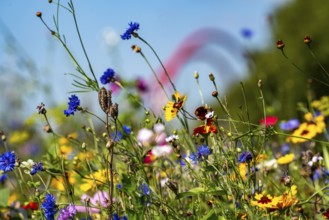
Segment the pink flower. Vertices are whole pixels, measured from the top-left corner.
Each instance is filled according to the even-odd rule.
[[[266,127],[273,126],[277,123],[278,119],[278,117],[276,116],[268,116],[264,119],[262,119],[264,118],[260,119],[260,123],[261,125],[265,125]]]

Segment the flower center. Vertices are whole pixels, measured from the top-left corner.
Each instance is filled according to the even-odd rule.
[[[262,198],[257,202],[263,204],[267,204],[273,201],[266,196],[262,196]]]

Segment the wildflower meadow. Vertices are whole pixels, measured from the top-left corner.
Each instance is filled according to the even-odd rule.
[[[8,132],[7,127],[0,127],[0,219],[91,220],[152,219],[198,219],[202,220],[221,219],[329,219],[328,195],[329,185],[329,139],[327,126],[329,113],[329,73],[318,61],[319,70],[326,80],[320,80],[315,76],[311,79],[327,86],[328,96],[317,97],[309,95],[304,103],[294,103],[299,114],[291,118],[281,118],[272,112],[264,92],[269,84],[260,78],[253,83],[257,93],[254,98],[261,106],[257,113],[248,108],[249,91],[241,81],[240,93],[243,103],[238,114],[232,112],[230,103],[221,92],[221,82],[214,71],[207,76],[207,85],[201,85],[201,75],[196,71],[189,75],[196,83],[190,88],[198,91],[199,96],[192,97],[185,94],[175,83],[156,50],[157,45],[149,44],[152,40],[142,34],[147,27],[137,21],[130,21],[128,15],[127,26],[122,27],[121,40],[133,44],[129,50],[136,55],[136,62],[145,62],[145,68],[152,71],[155,91],[152,98],[164,101],[165,105],[152,107],[144,104],[143,95],[149,89],[147,79],[130,80],[110,66],[101,73],[95,72],[85,45],[92,42],[84,42],[78,24],[73,0],[63,4],[52,2],[48,7],[54,7],[54,20],[47,21],[41,12],[36,12],[36,18],[44,28],[67,53],[67,58],[75,68],[75,72],[66,74],[76,90],[68,91],[67,105],[53,108],[43,99],[35,108],[35,113],[26,120],[22,129]],[[60,27],[59,12],[69,14],[73,21],[73,27],[84,55],[84,60],[78,60]],[[283,38],[272,44],[283,59],[303,74],[307,72],[291,61]],[[301,36],[300,41],[312,54],[315,61],[317,52],[312,49],[312,36]],[[81,96],[87,93],[96,101],[98,111],[92,112],[88,102],[84,102]],[[150,58],[156,60],[163,69],[161,77],[151,63]],[[27,149],[19,148],[28,141],[42,146],[35,151],[32,145]],[[187,103],[193,101],[199,103],[195,108],[188,107]],[[213,89],[209,94],[202,91],[202,86]],[[244,34],[248,37],[251,33],[245,30]],[[144,51],[152,52],[146,55]],[[257,118],[256,122],[250,118]]]

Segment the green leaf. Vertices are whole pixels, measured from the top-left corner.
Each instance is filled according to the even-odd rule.
[[[6,207],[7,205],[10,193],[9,189],[7,188],[3,188],[5,189],[0,189],[0,207]]]

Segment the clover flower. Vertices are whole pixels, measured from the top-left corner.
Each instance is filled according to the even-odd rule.
[[[122,40],[128,40],[130,39],[133,34],[133,37],[135,33],[136,35],[135,31],[139,30],[139,23],[135,22],[131,22],[129,23],[129,27],[125,32],[125,33],[121,35]]]
[[[74,112],[76,112],[80,104],[80,102],[79,98],[75,95],[71,95],[71,97],[69,97],[68,108],[67,110],[64,110],[64,113],[66,116],[67,117],[71,115],[74,115]]]
[[[101,83],[105,85],[105,84],[109,83],[113,80],[115,73],[115,71],[113,69],[109,68],[103,73],[103,74],[100,79]]]
[[[44,213],[45,216],[47,220],[54,220],[55,215],[56,211],[56,207],[55,198],[53,195],[49,194],[47,194],[43,203],[42,204],[41,208],[43,209]]]
[[[14,152],[13,152],[8,151],[0,155],[0,170],[1,170],[6,173],[6,172],[13,171],[15,167],[16,161],[16,157],[14,153]]]
[[[72,204],[71,204],[66,207],[60,210],[60,212],[58,216],[57,220],[67,220],[71,219],[75,216],[77,211],[74,205]]]

